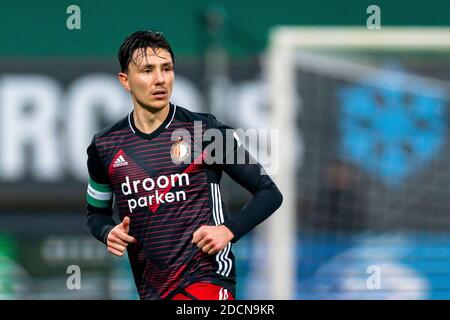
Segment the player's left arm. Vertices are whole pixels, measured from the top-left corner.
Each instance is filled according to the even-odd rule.
[[[227,227],[234,235],[232,242],[235,242],[265,220],[281,206],[283,199],[281,192],[270,177],[265,173],[264,169],[250,154],[242,145],[239,148],[241,152],[245,154],[245,163],[224,164],[224,171],[235,181],[251,193],[252,197],[239,211],[226,216],[223,225]]]
[[[255,227],[266,219],[279,208],[282,202],[283,198],[281,193],[271,178],[265,174],[263,168],[259,163],[251,163],[238,164],[224,164],[224,170],[232,179],[251,192],[253,196],[244,207],[237,212],[227,217],[222,225],[218,226],[202,226],[194,233],[192,242],[202,249],[203,253],[214,254],[225,248],[230,241],[235,242],[250,231]],[[247,150],[243,150],[247,158],[251,157]]]
[[[203,226],[196,231],[193,236],[193,242],[206,253],[210,254],[214,254],[225,248],[230,241],[235,242],[250,231],[255,227],[266,219],[279,208],[282,202],[283,198],[281,193],[271,178],[265,172],[263,168],[250,154],[240,142],[235,134],[231,134],[233,141],[232,156],[235,160],[231,163],[227,163],[226,158],[230,156],[228,151],[223,159],[222,170],[228,174],[232,179],[251,192],[252,197],[245,206],[235,213],[226,217],[224,223],[219,226]],[[231,136],[225,133],[226,130],[231,128],[221,124],[213,116],[211,120],[214,127],[222,131],[224,135],[224,145],[226,145],[226,139]]]

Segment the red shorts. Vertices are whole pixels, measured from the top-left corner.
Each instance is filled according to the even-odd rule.
[[[209,283],[203,282],[197,282],[186,287],[179,293],[175,295],[172,299],[175,300],[235,300],[234,297],[230,291],[224,287]]]

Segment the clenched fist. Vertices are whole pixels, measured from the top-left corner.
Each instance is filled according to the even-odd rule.
[[[234,238],[234,234],[224,225],[218,226],[201,226],[198,230],[194,232],[193,236],[192,243],[196,244],[202,251],[210,255],[214,254],[220,251],[226,247],[230,241]]]

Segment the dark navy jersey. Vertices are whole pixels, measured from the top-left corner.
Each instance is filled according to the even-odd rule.
[[[235,262],[230,243],[221,251],[213,255],[204,254],[196,245],[191,243],[195,231],[203,225],[226,225],[233,233],[235,242],[274,212],[281,204],[282,196],[270,177],[264,174],[262,168],[247,152],[232,129],[220,123],[211,114],[195,113],[171,103],[169,114],[160,127],[150,134],[141,133],[133,123],[133,113],[95,135],[88,149],[88,169],[90,178],[87,193],[87,224],[91,232],[96,238],[105,243],[110,230],[117,224],[112,217],[113,202],[117,207],[120,220],[127,216],[131,219],[129,234],[138,240],[138,244],[128,244],[128,253],[135,282],[141,299],[159,299],[170,298],[180,290],[195,282],[204,281],[227,287],[235,296]],[[252,198],[239,212],[231,213],[225,211],[221,197],[220,183],[222,172],[226,172],[234,180],[253,194]],[[244,154],[244,161],[237,162],[237,154]]]

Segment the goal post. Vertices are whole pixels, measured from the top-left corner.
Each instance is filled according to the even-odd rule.
[[[308,67],[309,62],[314,63],[325,72],[329,72],[326,57],[328,51],[337,51],[345,57],[346,50],[398,51],[450,52],[450,28],[412,27],[384,27],[380,30],[371,30],[359,27],[301,27],[279,26],[272,29],[269,36],[267,68],[268,75],[270,116],[271,128],[279,130],[279,146],[277,147],[279,160],[279,170],[273,177],[284,196],[283,205],[272,218],[265,231],[267,238],[268,252],[266,269],[269,280],[269,290],[272,299],[295,299],[296,285],[296,225],[298,187],[295,182],[303,177],[298,177],[298,169],[304,165],[304,138],[298,134],[296,119],[301,118],[304,106],[302,96],[298,94],[296,73],[299,68]],[[330,68],[334,66],[350,76],[355,73],[371,71],[362,65],[354,64],[342,65],[331,63]],[[313,56],[308,56],[308,52],[318,51],[323,54],[322,60],[315,61]]]

